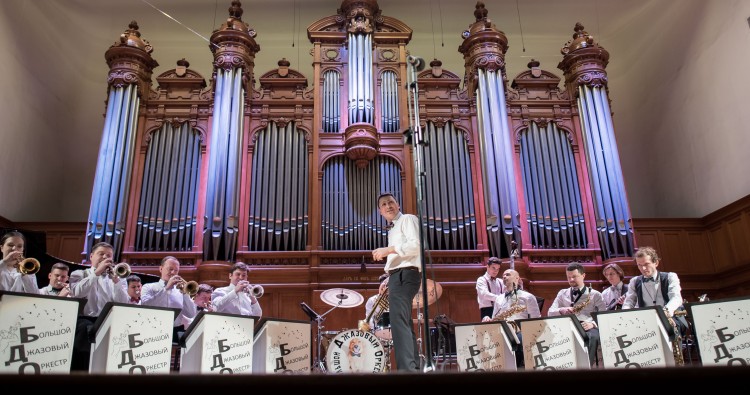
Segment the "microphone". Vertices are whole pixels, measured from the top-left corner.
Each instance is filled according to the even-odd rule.
[[[425,62],[423,58],[415,56],[408,56],[407,58],[407,62],[411,65],[413,66],[416,71],[422,71],[425,67]]]

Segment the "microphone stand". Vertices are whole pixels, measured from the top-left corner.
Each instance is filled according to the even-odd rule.
[[[414,170],[417,199],[417,213],[420,223],[419,231],[422,284],[422,303],[424,311],[424,333],[429,335],[428,292],[425,259],[425,240],[423,218],[424,188],[426,174],[423,165],[423,150],[428,143],[423,140],[419,116],[418,94],[419,92],[416,72],[424,69],[425,63],[422,58],[411,56],[407,57],[407,82],[408,102],[409,128],[405,133],[406,140],[405,144],[412,143],[414,163]],[[426,335],[423,343],[427,352],[423,372],[429,372],[434,370],[431,352],[430,336]]]

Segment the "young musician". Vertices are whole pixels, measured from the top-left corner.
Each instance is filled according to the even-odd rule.
[[[35,274],[22,274],[18,269],[18,265],[24,258],[25,237],[19,231],[12,231],[3,235],[0,239],[0,248],[2,252],[2,260],[0,260],[0,290],[37,294],[39,291]]]
[[[680,281],[676,273],[656,271],[661,261],[655,249],[651,247],[641,247],[634,253],[634,259],[641,275],[633,278],[623,303],[623,309],[652,306],[662,306],[667,309],[668,315],[673,316],[677,310],[682,309],[683,302]],[[687,333],[688,324],[684,317],[679,316],[673,318],[682,336]]]
[[[48,275],[49,283],[47,286],[39,289],[39,293],[43,295],[51,295],[63,297],[68,297],[72,296],[70,292],[70,287],[68,283],[69,275],[69,266],[60,262],[56,262],[52,267]]]
[[[628,287],[623,281],[625,277],[623,269],[615,263],[612,263],[605,266],[603,270],[603,274],[610,284],[610,287],[607,288],[601,293],[607,310],[614,310],[621,309],[628,289]]]
[[[597,361],[597,355],[599,344],[599,331],[593,318],[590,314],[595,311],[604,311],[606,308],[603,301],[601,293],[589,287],[584,287],[585,271],[584,266],[579,263],[571,263],[566,268],[566,275],[570,288],[566,288],[559,291],[548,311],[548,316],[571,315],[575,315],[580,322],[587,334],[589,339],[588,344],[588,352],[591,366]]]
[[[491,316],[494,309],[495,300],[500,296],[504,295],[505,291],[503,287],[503,283],[499,277],[502,261],[496,257],[491,257],[487,262],[486,272],[476,280],[477,301],[479,306],[480,314],[480,320],[487,316]]]
[[[215,289],[212,296],[212,304],[217,312],[231,313],[249,316],[256,316],[260,318],[262,314],[262,309],[256,297],[253,293],[252,285],[247,281],[248,275],[248,266],[242,262],[236,262],[230,269],[229,277],[230,285],[222,288]]]
[[[132,274],[126,278],[127,284],[127,291],[129,298],[129,304],[141,305],[142,282],[140,278],[136,275]]]

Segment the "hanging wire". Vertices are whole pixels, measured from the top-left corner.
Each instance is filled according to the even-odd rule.
[[[520,9],[518,0],[516,0],[517,9],[517,13],[519,25],[520,33],[521,35],[522,49],[525,54],[526,49],[525,48],[525,44],[523,34],[521,19],[520,13]]]
[[[211,31],[212,30],[217,29],[216,21],[218,8],[218,0],[215,0],[215,9],[213,23]]]
[[[140,0],[145,3],[154,9],[175,22],[184,27],[210,44],[219,49],[219,46],[211,42],[210,40],[193,29],[187,26],[170,15],[147,1],[148,0]]]
[[[441,47],[443,47],[445,46],[444,41],[444,35],[443,24],[442,11],[441,4],[440,0],[438,0],[438,4],[440,21],[441,39]]]
[[[295,46],[295,38],[297,34],[297,2],[298,1],[294,0],[293,19],[293,23],[292,44],[293,49]]]
[[[435,35],[434,18],[434,12],[433,1],[430,1],[431,21],[431,25],[433,41],[433,58],[437,58],[436,53],[436,39]]]

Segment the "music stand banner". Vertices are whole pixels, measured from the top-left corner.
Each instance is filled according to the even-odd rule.
[[[674,366],[675,362],[670,337],[674,333],[661,306],[650,306],[642,308],[591,313],[597,322],[600,333],[602,356],[605,368],[659,367]]]
[[[252,373],[253,357],[253,343],[254,327],[257,317],[223,313],[210,313],[200,312],[196,318],[183,336],[184,346],[182,355],[180,373],[184,374],[195,373],[211,373],[216,374],[237,373],[248,374]]]
[[[524,365],[526,369],[541,370],[555,370],[590,369],[590,365],[587,350],[587,337],[580,323],[574,316],[565,315],[542,318],[518,320],[521,330],[522,344],[524,355]]]
[[[275,319],[271,320],[265,319],[260,325],[260,329],[256,332],[253,347],[253,372],[274,374],[291,373],[309,374],[311,370],[311,326],[310,322],[284,320]]]
[[[165,308],[108,302],[94,325],[96,335],[91,350],[89,373],[126,374],[151,374],[155,373],[164,374],[169,373],[171,358],[173,323],[180,309]]]
[[[688,315],[692,322],[701,360],[703,366],[730,366],[734,365],[743,366],[750,365],[750,297],[728,299],[686,304]]]
[[[0,372],[20,374],[52,374],[69,373],[77,318],[81,299],[10,292],[0,292]]]
[[[459,324],[455,325],[457,360],[459,371],[470,372],[493,371],[516,371],[515,350],[518,341],[514,333],[504,321],[473,324]]]

